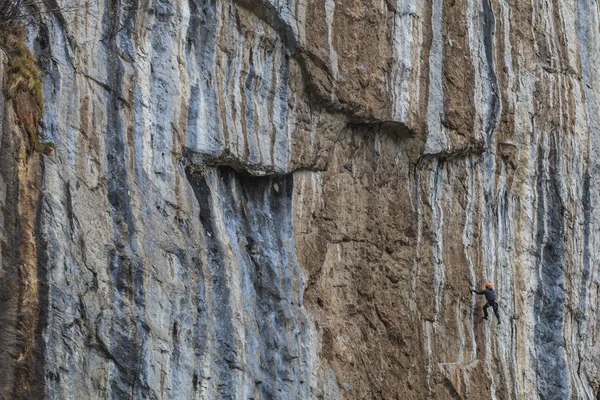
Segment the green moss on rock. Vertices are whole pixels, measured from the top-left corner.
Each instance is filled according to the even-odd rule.
[[[0,46],[8,56],[8,63],[5,73],[5,85],[4,90],[6,98],[15,102],[19,102],[15,108],[17,112],[17,116],[23,125],[29,136],[29,142],[32,150],[47,154],[51,154],[55,145],[49,142],[40,143],[37,134],[37,126],[44,110],[43,88],[40,73],[35,59],[21,38],[12,34],[0,33]]]

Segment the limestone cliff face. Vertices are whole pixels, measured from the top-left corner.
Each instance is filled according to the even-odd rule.
[[[23,134],[13,102],[0,96],[2,131],[0,152],[1,254],[0,398],[224,399],[429,399],[592,399],[600,396],[600,71],[600,7],[596,1],[353,0],[97,0],[73,8],[71,2],[44,2],[47,8],[30,26],[27,41],[44,71],[45,110],[38,134],[56,145],[54,154],[23,156]],[[502,325],[482,320],[482,300],[468,290],[493,281],[499,298]]]

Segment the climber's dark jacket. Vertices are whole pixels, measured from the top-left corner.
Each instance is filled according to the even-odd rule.
[[[495,302],[496,298],[495,292],[492,287],[491,288],[480,291],[476,290],[471,290],[475,293],[481,295],[485,295],[486,299],[489,303],[491,303]]]
[[[473,292],[480,295],[485,295],[487,302],[483,307],[484,315],[484,319],[487,320],[488,316],[487,308],[492,307],[493,310],[498,320],[499,325],[500,323],[500,316],[498,310],[498,303],[496,303],[496,297],[495,292],[492,287],[481,291],[475,290],[472,289],[472,293]]]

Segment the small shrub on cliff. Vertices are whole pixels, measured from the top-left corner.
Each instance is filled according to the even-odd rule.
[[[21,21],[24,9],[28,6],[31,1],[29,0],[0,0],[0,30],[5,32],[10,31],[14,31],[15,28],[21,28]]]
[[[24,9],[33,5],[30,0],[0,0],[0,47],[7,55],[9,60],[5,73],[5,85],[4,90],[6,98],[12,101],[19,121],[28,136],[30,151],[37,151],[49,155],[55,147],[52,143],[40,143],[37,134],[38,123],[43,113],[44,103],[41,76],[34,58],[22,39],[23,25],[23,18],[21,18]]]
[[[11,34],[0,35],[0,45],[5,51],[9,58],[6,74],[6,80],[5,95],[11,100],[19,91],[30,94],[35,102],[40,113],[43,113],[43,95],[40,74],[36,63],[28,48],[19,37]]]

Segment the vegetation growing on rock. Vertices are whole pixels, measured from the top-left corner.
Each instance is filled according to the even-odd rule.
[[[37,133],[37,126],[42,115],[44,106],[43,91],[40,73],[35,60],[22,38],[23,29],[21,25],[21,20],[17,18],[19,10],[25,5],[20,1],[10,1],[0,7],[0,47],[8,56],[8,65],[5,71],[5,95],[8,100],[12,100],[16,114],[23,128],[27,132],[30,151],[36,151],[48,155],[54,150],[54,144],[50,142],[40,142]]]

